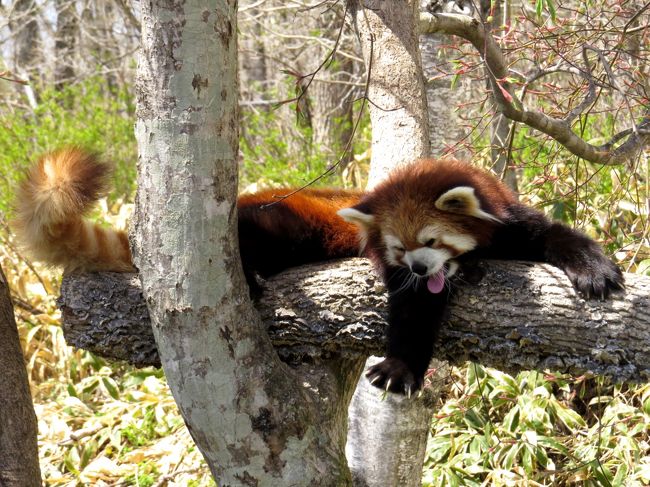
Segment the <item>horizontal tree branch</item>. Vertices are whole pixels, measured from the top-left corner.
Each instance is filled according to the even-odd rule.
[[[460,37],[468,41],[478,50],[486,64],[495,100],[501,113],[511,120],[523,123],[553,138],[573,154],[593,163],[604,164],[620,164],[633,159],[650,143],[650,119],[646,118],[640,122],[636,130],[631,131],[626,141],[614,149],[613,145],[620,139],[620,132],[612,140],[600,146],[589,144],[573,132],[568,120],[551,117],[540,111],[526,109],[517,96],[513,86],[507,80],[509,73],[508,64],[500,47],[494,38],[480,21],[468,15],[439,13],[421,13],[419,26],[421,34],[441,33]],[[579,111],[585,111],[582,106]]]
[[[646,381],[650,375],[650,277],[626,274],[626,290],[607,301],[586,301],[577,296],[563,272],[549,265],[492,261],[482,264],[486,271],[485,277],[476,285],[458,283],[436,349],[436,356],[456,364],[472,360],[504,370],[546,369],[577,374],[588,372],[608,376],[618,381]],[[386,297],[383,286],[368,261],[360,258],[292,269],[269,280],[257,308],[277,350],[285,360],[297,362],[337,356],[349,358],[383,353],[386,311]],[[92,351],[102,356],[122,359],[139,366],[159,364],[157,354],[137,276],[132,274],[101,273],[69,275],[64,278],[59,305],[63,313],[65,337],[69,344]]]

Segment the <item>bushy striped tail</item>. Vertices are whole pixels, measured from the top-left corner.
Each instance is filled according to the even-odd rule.
[[[44,155],[31,170],[19,189],[16,201],[16,216],[13,227],[21,244],[34,259],[53,266],[62,266],[65,272],[80,271],[105,271],[128,272],[134,271],[126,233],[101,227],[84,219],[84,215],[95,204],[107,187],[107,179],[110,169],[94,155],[75,148],[68,148]]]

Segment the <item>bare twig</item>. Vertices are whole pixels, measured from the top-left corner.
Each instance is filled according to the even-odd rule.
[[[588,84],[588,94],[580,104],[569,112],[564,118],[564,120],[567,124],[571,123],[589,107],[593,104],[596,98],[596,87],[593,76],[591,65],[587,53],[588,47],[584,46],[582,51],[583,59],[587,70],[586,77]]]
[[[280,196],[276,196],[277,201],[263,206],[260,208],[265,208],[273,205],[301,191],[314,184],[328,175],[336,169],[342,162],[350,149],[359,126],[364,112],[366,103],[369,101],[367,95],[369,90],[370,78],[372,70],[372,61],[374,42],[374,38],[370,38],[370,59],[368,63],[367,73],[364,91],[365,95],[362,99],[362,105],[357,115],[353,129],[347,142],[339,158],[334,164],[330,166],[321,174],[304,185],[286,195]]]
[[[508,66],[502,51],[494,39],[479,21],[468,16],[455,14],[435,14],[421,13],[420,18],[420,33],[440,32],[458,36],[467,40],[482,54],[483,60],[489,67],[489,76],[495,100],[501,113],[512,120],[523,123],[553,138],[572,153],[590,162],[602,164],[620,164],[633,159],[650,143],[650,123],[645,118],[638,126],[638,130],[629,134],[628,139],[615,149],[613,145],[624,137],[617,133],[616,139],[599,146],[588,143],[573,132],[567,120],[554,118],[536,110],[527,110],[516,95],[514,88],[507,78],[509,73]]]

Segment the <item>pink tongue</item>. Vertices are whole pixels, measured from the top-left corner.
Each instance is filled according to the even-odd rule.
[[[440,293],[444,287],[444,270],[441,270],[434,275],[429,277],[427,283],[427,287],[430,292],[434,294]]]

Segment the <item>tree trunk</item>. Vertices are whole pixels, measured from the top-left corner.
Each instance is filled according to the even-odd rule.
[[[0,368],[2,372],[0,376],[0,419],[0,487],[22,487],[41,486],[41,481],[37,443],[37,419],[34,411],[24,359],[15,320],[7,282],[1,268],[0,271]]]
[[[139,65],[137,138],[139,146],[138,191],[134,221],[134,261],[138,267],[162,366],[183,418],[219,485],[303,486],[350,486],[350,478],[344,455],[346,412],[350,394],[340,377],[358,373],[358,365],[339,359],[297,366],[295,373],[279,360],[248,298],[237,247],[236,216],[238,109],[236,19],[237,2],[159,0],[141,3],[143,50]]]
[[[449,376],[447,362],[435,359],[431,362],[436,369],[431,386],[428,386],[419,398],[409,398],[395,394],[384,395],[366,380],[360,380],[355,391],[350,407],[348,443],[346,452],[352,473],[355,487],[382,486],[417,487],[421,485],[421,478],[429,428],[434,408],[445,386],[444,378]],[[366,361],[366,368],[377,363],[383,359],[372,356]]]
[[[510,134],[514,127],[515,123],[503,115],[498,109],[498,105],[492,93],[490,94],[492,109],[494,114],[490,124],[490,136],[492,169],[497,176],[501,179],[516,193],[518,193],[517,175],[513,168],[509,167],[510,157]],[[508,12],[510,5],[509,0],[498,0],[494,6],[490,5],[484,10],[488,13],[491,7],[493,11],[493,18],[489,26],[491,31],[502,28],[505,24],[509,17]],[[487,89],[490,90],[489,71],[486,75],[486,81]]]
[[[372,0],[361,3],[354,0],[350,0],[350,12],[360,40],[367,69],[370,73],[369,106],[372,130],[372,159],[368,183],[369,188],[375,186],[395,167],[412,162],[416,158],[428,156],[430,151],[427,109],[416,28],[418,16],[418,2],[411,0]]]
[[[437,157],[450,154],[460,159],[466,158],[468,153],[460,144],[464,138],[464,134],[455,111],[462,88],[458,86],[452,89],[450,77],[440,77],[441,72],[450,71],[448,54],[441,50],[442,45],[449,42],[448,37],[438,34],[433,34],[420,37],[420,47],[424,74],[426,78],[426,91],[428,110],[429,136],[432,156]]]
[[[414,0],[374,0],[359,2],[350,0],[350,12],[361,43],[365,64],[370,77],[368,97],[372,131],[372,155],[368,181],[369,188],[382,181],[392,169],[429,155],[430,148],[427,107],[416,26],[419,15],[419,2]],[[420,484],[424,451],[432,411],[424,401],[384,401],[380,390],[360,384],[351,405],[347,448],[349,465],[356,485],[385,487],[387,479],[394,480],[396,485],[411,487]],[[408,449],[395,456],[383,441],[390,441]],[[411,459],[405,466],[399,462],[406,458]],[[367,444],[369,438],[384,439]],[[367,465],[378,466],[376,470],[369,469]]]
[[[79,29],[79,24],[75,2],[70,2],[67,0],[57,0],[57,27],[55,37],[55,54],[56,60],[54,85],[59,90],[71,82],[75,74],[75,58]]]

